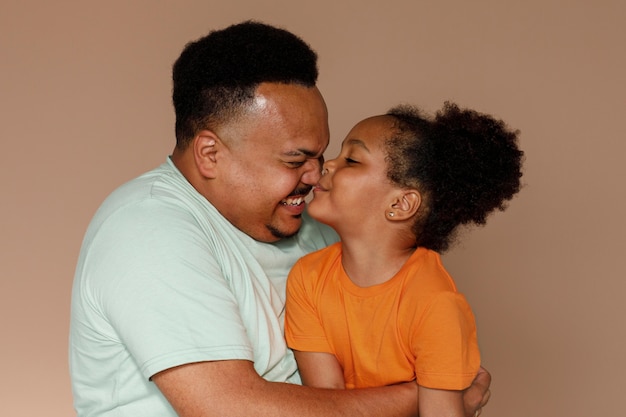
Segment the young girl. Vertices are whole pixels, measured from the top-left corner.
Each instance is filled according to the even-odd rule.
[[[519,191],[523,153],[517,146],[518,132],[509,130],[504,123],[489,116],[446,103],[434,118],[426,118],[414,107],[398,106],[386,114],[365,119],[354,127],[343,142],[340,155],[324,164],[323,175],[314,191],[314,198],[309,206],[310,216],[334,228],[341,238],[340,242],[300,259],[292,269],[287,283],[286,336],[289,346],[294,350],[304,385],[317,387],[354,388],[378,386],[416,380],[419,386],[419,416],[463,416],[462,390],[469,386],[480,366],[474,317],[469,306],[442,265],[439,254],[448,249],[459,226],[470,224],[483,225],[491,211],[505,209],[505,203]]]

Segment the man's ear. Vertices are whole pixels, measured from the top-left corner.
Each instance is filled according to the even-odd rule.
[[[219,137],[213,132],[209,130],[201,130],[192,141],[194,161],[201,175],[207,178],[216,178],[216,171],[217,153],[220,141]]]
[[[406,220],[414,216],[419,210],[421,203],[421,195],[417,190],[412,189],[408,190],[403,190],[397,195],[387,211],[387,218],[390,220]]]

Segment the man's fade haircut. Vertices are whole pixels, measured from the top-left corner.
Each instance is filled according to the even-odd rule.
[[[218,30],[211,31],[208,35],[187,44],[173,66],[173,101],[176,118],[176,146],[181,149],[186,148],[196,134],[203,129],[209,129],[238,115],[246,105],[253,100],[256,89],[260,83],[269,82],[303,85],[310,88],[316,85],[318,74],[316,53],[301,38],[286,30],[255,21],[246,21]]]

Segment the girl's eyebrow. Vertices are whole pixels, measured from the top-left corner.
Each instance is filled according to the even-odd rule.
[[[362,140],[355,138],[350,138],[345,141],[342,145],[343,146],[347,146],[352,145],[357,146],[362,148],[368,152],[370,152],[370,151],[366,145]]]

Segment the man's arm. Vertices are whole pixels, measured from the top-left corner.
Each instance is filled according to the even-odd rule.
[[[260,417],[316,417],[321,416],[400,417],[417,415],[417,384],[404,384],[386,387],[352,390],[336,390],[316,388],[284,383],[269,382],[260,377],[254,369],[252,362],[243,360],[229,360],[187,364],[157,373],[152,379],[180,417],[247,417],[253,414]]]

